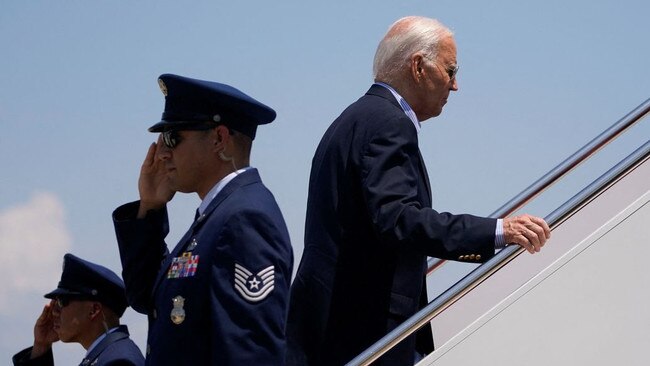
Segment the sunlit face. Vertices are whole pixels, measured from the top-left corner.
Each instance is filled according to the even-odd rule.
[[[169,148],[162,142],[162,138],[159,138],[159,147],[158,158],[162,160],[169,180],[170,188],[175,191],[187,193],[198,192],[202,189],[201,185],[204,184],[205,178],[204,172],[209,165],[208,156],[213,144],[210,144],[207,131],[197,131],[184,130],[176,132],[179,141],[174,148]]]
[[[84,332],[90,327],[90,322],[89,313],[92,309],[92,301],[70,299],[63,302],[64,306],[62,306],[61,302],[55,303],[52,309],[53,325],[53,329],[58,335],[62,342],[76,342],[81,343]]]
[[[437,57],[434,61],[428,57],[424,57],[422,65],[423,69],[423,79],[420,85],[418,103],[413,108],[420,121],[422,121],[440,115],[444,106],[447,102],[450,92],[458,90],[455,74],[457,70],[456,47],[455,43],[452,37],[447,37],[440,41]]]

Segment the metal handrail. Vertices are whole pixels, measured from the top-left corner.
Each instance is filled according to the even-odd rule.
[[[527,188],[507,202],[487,217],[494,218],[502,218],[507,216],[518,210],[524,206],[530,201],[542,193],[553,184],[578,166],[641,119],[650,112],[650,98],[625,116],[566,159]],[[438,258],[429,258],[428,263],[427,276],[445,264],[446,261]]]
[[[368,365],[377,359],[400,342],[427,323],[524,251],[521,247],[514,245],[505,248],[488,261],[471,272],[443,293],[414,315],[349,362],[346,366]],[[650,112],[650,98],[638,107],[620,120],[611,127],[510,201],[497,210],[493,214],[506,215],[517,210],[509,206],[517,206],[520,201],[527,202],[538,195],[550,185],[546,181],[549,177],[556,176],[555,181],[582,162],[574,161],[573,157],[581,154],[583,160],[590,156],[634,124]],[[650,140],[635,151],[545,218],[552,229],[561,223],[566,216],[589,198],[595,195],[611,182],[616,180],[644,157],[648,160],[650,153]],[[583,153],[587,149],[594,152]]]

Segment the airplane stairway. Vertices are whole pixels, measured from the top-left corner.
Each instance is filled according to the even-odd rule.
[[[650,274],[648,262],[650,258],[650,159],[647,153],[641,163],[587,202],[571,212],[553,229],[551,242],[543,249],[544,255],[522,255],[497,272],[432,321],[433,330],[447,327],[447,323],[466,318],[477,319],[418,364],[423,366],[464,365],[647,365],[650,360],[646,347],[650,346]],[[477,318],[476,313],[484,310],[487,298],[502,299]],[[538,273],[513,291],[513,278],[529,278],[531,273]]]

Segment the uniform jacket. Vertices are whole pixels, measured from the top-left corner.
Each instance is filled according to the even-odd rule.
[[[345,110],[332,124],[323,136],[313,159],[310,179],[305,232],[305,248],[297,274],[292,286],[288,330],[290,348],[289,365],[339,365],[349,361],[425,305],[427,300],[425,286],[426,256],[457,260],[484,261],[494,255],[495,220],[466,215],[454,215],[433,211],[427,172],[419,150],[417,131],[388,89],[374,84],[365,95]],[[412,365],[417,337],[410,337],[381,360],[388,365]],[[430,352],[434,348],[430,328],[426,326],[417,336],[418,352]]]
[[[121,325],[117,330],[108,334],[100,343],[96,345],[88,355],[81,361],[80,365],[85,366],[140,366],[144,365],[144,358],[140,350],[137,346],[129,337],[128,329],[126,325]],[[13,360],[14,366],[50,366],[54,365],[53,353],[51,349],[45,354],[37,358],[30,360],[32,346],[14,355]]]
[[[133,202],[117,208],[113,214],[129,304],[137,311],[148,315],[149,325],[146,365],[283,365],[286,353],[285,325],[293,257],[285,222],[274,198],[262,183],[256,169],[250,169],[237,176],[223,188],[169,254],[164,239],[168,232],[167,211],[150,211],[145,219],[135,220],[139,203]]]

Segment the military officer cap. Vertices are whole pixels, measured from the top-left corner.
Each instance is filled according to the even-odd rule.
[[[263,104],[237,89],[231,86],[215,82],[201,80],[170,74],[164,74],[159,77],[158,82],[161,90],[165,97],[165,108],[160,121],[149,128],[149,132],[162,132],[172,130],[199,130],[222,124],[233,130],[240,132],[254,139],[256,131],[258,125],[270,123],[275,119],[276,113],[273,109]]]
[[[61,278],[56,289],[46,294],[45,297],[50,299],[60,297],[78,297],[86,299],[98,301],[112,310],[121,317],[128,305],[125,293],[125,288],[124,283],[120,277],[112,271],[107,268],[87,261],[68,253],[64,255],[63,268]]]

